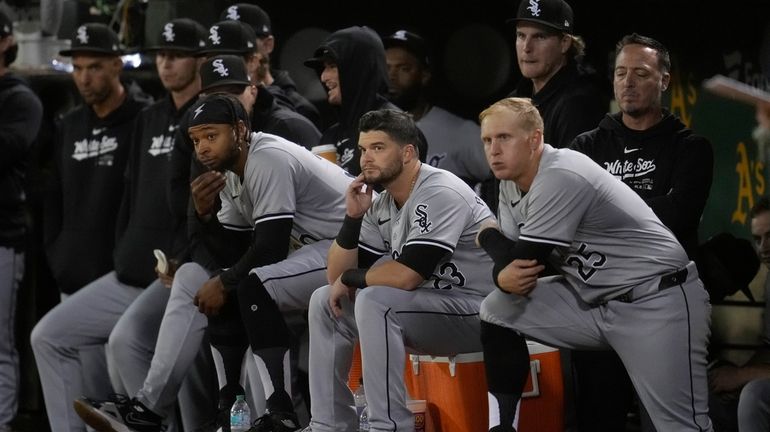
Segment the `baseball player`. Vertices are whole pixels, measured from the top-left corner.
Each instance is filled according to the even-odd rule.
[[[329,285],[314,292],[310,306],[310,357],[311,427],[313,431],[357,431],[358,424],[352,395],[346,383],[355,342],[360,341],[371,431],[414,430],[414,417],[407,407],[403,376],[406,348],[441,356],[478,351],[480,347],[478,311],[482,300],[494,287],[490,272],[493,261],[472,243],[481,222],[494,218],[488,208],[461,179],[448,172],[419,162],[418,155],[419,132],[410,115],[393,109],[367,112],[360,121],[359,149],[362,172],[347,188],[345,221],[329,253],[328,267]],[[384,192],[378,197],[372,197],[373,184],[384,186]],[[381,263],[372,265],[376,260],[386,256]]]
[[[126,425],[143,425],[142,431],[162,430],[163,415],[153,411],[159,401],[176,393],[208,326],[215,323],[233,328],[244,327],[256,362],[262,373],[268,413],[255,422],[254,430],[291,431],[299,429],[288,390],[287,353],[291,336],[280,312],[307,309],[311,293],[326,281],[326,256],[333,238],[339,230],[344,216],[344,192],[352,179],[339,167],[280,137],[263,133],[251,133],[248,128],[248,115],[233,95],[215,94],[203,98],[190,108],[189,122],[186,126],[194,145],[197,157],[209,170],[194,180],[191,185],[197,218],[203,223],[210,249],[216,253],[233,247],[229,233],[252,232],[252,243],[240,259],[219,274],[213,274],[197,263],[188,263],[177,269],[151,367],[143,386],[132,399],[122,404],[90,404],[90,415],[85,416],[89,425],[104,431],[124,430]],[[227,340],[212,341],[217,345],[241,345],[240,334],[232,333]],[[215,211],[216,197],[222,205]]]
[[[636,193],[586,156],[570,150],[556,149],[543,142],[542,119],[530,99],[506,98],[494,104],[480,114],[482,137],[488,161],[496,177],[500,179],[499,226],[483,227],[477,239],[495,261],[494,277],[499,289],[486,298],[482,306],[484,354],[490,391],[519,399],[528,368],[528,355],[523,336],[570,349],[614,349],[620,356],[658,431],[711,431],[707,402],[706,359],[710,309],[708,296],[683,248]],[[562,275],[537,279],[547,259]],[[512,430],[506,421],[492,430]],[[500,391],[504,384],[511,384],[507,392]]]

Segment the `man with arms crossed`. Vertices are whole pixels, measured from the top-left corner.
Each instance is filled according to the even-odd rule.
[[[524,336],[552,345],[573,349],[614,349],[624,362],[640,397],[658,431],[712,431],[707,402],[706,357],[710,310],[708,296],[683,248],[638,195],[586,156],[570,150],[556,149],[543,143],[542,118],[529,99],[507,98],[494,104],[480,114],[482,138],[489,163],[495,176],[502,180],[500,192],[500,225],[482,228],[477,239],[495,261],[494,278],[499,288],[482,303],[484,355],[488,382],[508,382],[510,402],[515,404],[521,395],[529,364]],[[546,260],[556,268],[561,275],[538,279]],[[512,430],[506,420],[494,430]]]

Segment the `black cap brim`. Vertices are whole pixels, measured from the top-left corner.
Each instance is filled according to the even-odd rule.
[[[63,50],[59,51],[59,55],[65,57],[71,57],[76,54],[94,55],[107,56],[121,56],[127,54],[126,50],[121,50],[115,51],[89,47],[81,47],[83,48],[78,48]]]
[[[512,18],[507,20],[506,19],[506,24],[510,25],[515,27],[516,24],[520,22],[529,22],[537,24],[548,28],[560,32],[571,34],[572,31],[555,25],[552,23],[542,20],[527,18]]]
[[[241,56],[245,56],[246,54],[250,54],[254,52],[253,50],[235,49],[205,49],[198,51],[198,54],[202,56],[213,56],[218,55],[229,54]]]
[[[207,93],[211,89],[223,86],[238,85],[248,86],[252,84],[247,81],[235,79],[227,79],[225,80],[220,80],[205,87],[201,88],[200,92]]]
[[[141,49],[140,52],[145,53],[154,53],[160,51],[174,51],[194,55],[196,56],[201,54],[200,48],[194,48],[174,46],[152,46]]]

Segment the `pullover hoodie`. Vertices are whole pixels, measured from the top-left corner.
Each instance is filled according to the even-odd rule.
[[[522,80],[514,92],[510,96],[531,98],[533,103],[538,109],[544,121],[544,141],[557,148],[567,147],[578,134],[594,129],[601,120],[609,108],[610,95],[608,90],[602,88],[595,74],[573,61],[563,67],[549,79],[545,86],[533,95],[532,81],[528,79]]]
[[[31,148],[40,128],[43,110],[39,99],[23,80],[7,72],[0,79],[0,146],[3,150],[3,154],[0,158],[0,247],[15,248],[22,247],[27,228],[26,217],[23,205],[25,201],[24,183],[28,165]]]
[[[124,190],[124,177],[135,119],[140,110],[146,106],[141,95],[136,94],[131,87],[124,83],[127,94],[123,103],[104,118],[99,118],[89,105],[80,105],[63,116],[57,124],[54,147],[54,166],[51,186],[45,203],[44,220],[44,237],[50,266],[61,292],[70,294],[113,269],[112,257],[116,235],[116,221]]]
[[[358,122],[362,115],[370,110],[387,109],[401,110],[383,96],[387,91],[388,82],[384,48],[379,36],[371,28],[354,26],[337,31],[331,34],[314,53],[314,58],[304,64],[314,67],[319,74],[323,69],[323,60],[327,59],[337,63],[343,103],[337,107],[338,121],[323,133],[319,144],[334,144],[337,149],[339,165],[351,174],[356,175],[360,174],[360,167],[358,145]]]
[[[606,115],[597,128],[578,136],[572,144],[572,148],[587,155],[632,189],[645,200],[665,226],[669,228],[684,247],[690,257],[694,258],[698,242],[698,225],[709,195],[713,174],[713,150],[710,142],[703,137],[696,135],[673,114],[665,112],[662,120],[651,128],[643,131],[632,130],[623,125],[620,113]]]
[[[116,230],[118,238],[114,253],[115,271],[120,282],[139,287],[146,287],[157,277],[154,271],[155,261],[153,249],[162,249],[170,259],[174,257],[183,261],[187,246],[186,214],[177,212],[173,207],[174,203],[169,195],[172,169],[172,153],[180,117],[197,98],[193,98],[177,110],[170,95],[140,112],[137,118],[128,164],[126,185]],[[182,191],[185,202],[189,195],[189,184],[186,192]]]

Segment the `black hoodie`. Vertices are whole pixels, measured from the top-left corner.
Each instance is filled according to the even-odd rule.
[[[127,95],[123,103],[104,118],[99,118],[90,106],[80,105],[63,116],[57,123],[54,147],[54,168],[44,211],[44,236],[50,267],[61,291],[70,294],[113,269],[112,258],[116,235],[116,221],[123,194],[125,173],[136,115],[147,105],[141,99],[144,95],[137,94],[124,82]]]
[[[332,144],[336,145],[340,167],[357,176],[360,172],[358,144],[358,122],[362,115],[370,110],[387,109],[401,110],[381,96],[387,92],[388,82],[384,48],[380,38],[374,31],[366,27],[350,27],[332,33],[315,52],[314,59],[328,58],[337,64],[342,98],[342,103],[338,108],[338,121],[323,133],[319,144]],[[321,69],[316,68],[320,75]]]
[[[531,79],[525,79],[520,82],[517,88],[510,96],[523,97],[530,97],[544,120],[544,140],[553,146],[559,148],[568,146],[577,135],[595,128],[609,108],[610,93],[608,88],[603,88],[597,76],[589,69],[571,61],[550,78],[546,85],[533,95],[533,85]]]
[[[652,209],[665,225],[669,228],[684,247],[692,259],[698,244],[698,225],[708,197],[713,175],[713,150],[710,142],[703,137],[694,134],[673,114],[665,112],[661,121],[647,130],[638,131],[627,128],[621,121],[621,114],[607,114],[596,129],[579,135],[570,147],[587,155],[634,190]]]
[[[0,146],[3,150],[3,154],[0,158],[0,247],[17,248],[22,247],[27,226],[23,205],[25,201],[24,184],[31,148],[40,128],[43,110],[40,100],[24,81],[9,72],[0,77]]]

